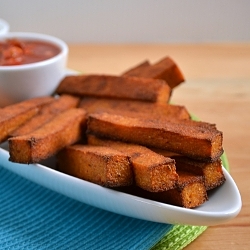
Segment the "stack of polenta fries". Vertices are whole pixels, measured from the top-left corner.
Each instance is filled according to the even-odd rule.
[[[145,61],[128,70],[120,76],[106,75],[82,75],[66,76],[60,83],[53,96],[38,97],[5,107],[0,110],[0,143],[8,140],[10,161],[27,164],[40,162],[52,156],[56,157],[57,170],[84,180],[121,191],[158,201],[187,208],[195,208],[208,200],[207,192],[220,186],[225,182],[220,158],[223,152],[223,135],[214,124],[191,120],[190,115],[186,108],[182,106],[169,104],[174,88],[185,81],[183,75],[176,63],[168,56],[155,63]]]

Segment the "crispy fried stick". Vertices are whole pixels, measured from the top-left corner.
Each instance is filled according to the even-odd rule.
[[[101,146],[110,147],[124,153],[129,156],[133,167],[135,181],[136,185],[144,189],[152,192],[156,192],[163,191],[171,189],[175,187],[178,179],[175,166],[175,161],[171,159],[158,154],[152,151],[145,147],[138,145],[119,142],[117,141],[105,140],[89,135],[88,138],[88,143],[91,145],[96,145]]]
[[[9,160],[14,162],[30,164],[28,163],[36,163],[51,156],[56,154],[60,150],[66,146],[73,144],[77,142],[81,139],[83,131],[83,127],[86,120],[86,112],[82,109],[73,108],[59,114],[53,119],[38,129],[28,134],[21,136],[13,137],[9,139],[9,150],[10,156]]]
[[[4,108],[0,109],[0,142],[2,142],[6,140],[13,131],[23,124],[32,117],[37,114],[42,106],[43,105],[47,104],[53,101],[53,97],[49,97],[45,96],[47,97],[39,97],[20,102],[20,103],[15,104],[7,106]]]
[[[63,172],[70,175],[95,183],[107,187],[111,187],[124,186],[131,185],[133,181],[133,175],[131,165],[129,159],[127,155],[109,147],[104,147],[85,145],[79,145],[68,146],[58,153],[57,158],[58,169]]]
[[[167,121],[161,121],[130,117],[105,113],[100,113],[96,114],[90,114],[88,120],[88,132],[97,136],[117,140],[143,145],[145,146],[158,148],[184,155],[196,159],[207,161],[212,161],[219,158],[223,152],[222,143],[222,133],[213,127],[205,126],[195,126],[179,123],[174,123]]]
[[[62,94],[71,94],[81,96],[103,97],[110,98],[126,99],[135,100],[139,100],[153,102],[158,102],[163,103],[168,102],[171,94],[171,90],[164,80],[134,77],[126,77],[106,75],[78,75],[74,76],[66,76],[60,83],[55,93]]]

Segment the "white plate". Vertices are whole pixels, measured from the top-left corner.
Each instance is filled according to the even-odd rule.
[[[214,225],[223,223],[237,216],[241,208],[242,204],[240,194],[236,185],[232,178],[229,174],[226,169],[223,169],[226,178],[226,182],[209,196],[209,200],[198,208],[192,209],[188,209],[157,202],[120,192],[109,189],[65,174],[40,164],[19,164],[8,161],[9,155],[8,151],[0,148],[0,162],[3,167],[13,172],[38,184],[81,202],[109,211],[127,216],[156,222],[174,224],[205,225]]]
[[[43,165],[39,164],[19,164],[8,161],[9,155],[8,151],[0,148],[0,162],[2,166],[9,170],[38,184],[81,202],[109,211],[131,217],[156,222],[174,224],[199,225],[215,225],[223,223],[237,216],[241,209],[242,203],[240,194],[234,181],[226,169],[222,168],[226,178],[226,182],[214,192],[209,194],[209,200],[199,207],[194,209],[188,209],[162,203],[138,197],[117,191],[102,187],[98,185],[70,176]],[[65,73],[66,75],[77,74],[75,71],[67,70]],[[6,143],[2,145],[6,149]]]

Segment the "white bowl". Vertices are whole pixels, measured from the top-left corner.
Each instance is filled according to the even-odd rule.
[[[9,24],[5,21],[6,20],[0,19],[0,35],[6,34],[9,30]]]
[[[55,37],[43,34],[36,33],[20,32],[9,32],[4,35],[0,35],[0,40],[12,39],[25,40],[41,41],[51,43],[55,45],[60,48],[60,52],[55,56],[49,59],[38,62],[20,65],[6,66],[0,66],[0,107],[19,102],[23,100],[35,97],[53,94],[54,91],[65,74],[66,66],[68,55],[68,48],[67,44],[63,41]]]

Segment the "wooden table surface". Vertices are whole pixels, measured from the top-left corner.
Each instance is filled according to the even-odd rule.
[[[179,65],[185,76],[186,82],[176,88],[173,93],[172,100],[175,104],[185,105],[189,111],[199,117],[201,120],[216,123],[219,130],[223,131],[224,141],[224,148],[228,158],[230,167],[230,172],[236,183],[242,196],[243,207],[240,213],[237,217],[222,225],[214,226],[209,227],[204,233],[185,249],[250,249],[250,243],[250,126],[250,43],[246,44],[229,44],[165,45],[104,45],[70,44],[68,67],[72,69],[87,73],[119,74],[146,59],[155,62],[168,54]]]

